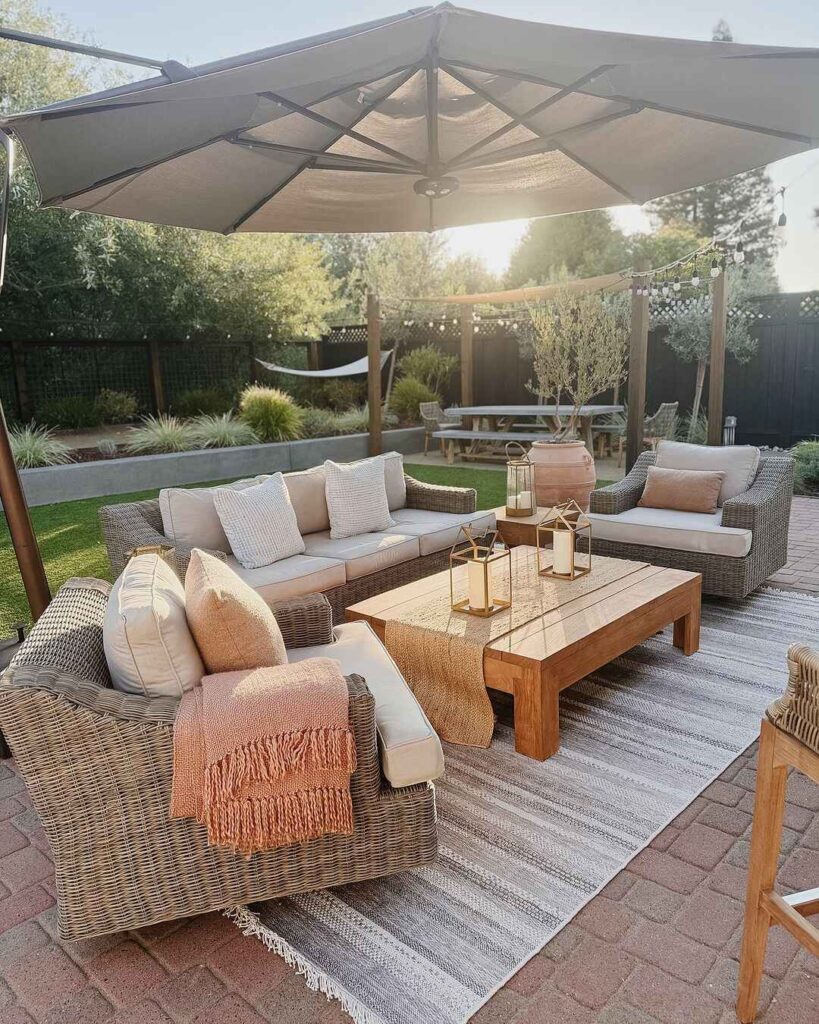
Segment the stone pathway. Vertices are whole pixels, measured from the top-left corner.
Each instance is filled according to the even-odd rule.
[[[755,777],[754,750],[741,756],[472,1019],[480,1024],[735,1024],[734,1000]],[[303,980],[256,940],[244,937],[218,913],[75,944],[57,940],[53,869],[44,835],[11,761],[0,764],[0,1024],[94,1024],[108,1020],[126,1024],[320,1024],[350,1022],[337,1005],[306,989]],[[819,964],[780,929],[772,930],[762,992],[761,1024],[808,1024],[819,1020]],[[789,783],[780,882],[791,891],[819,885],[819,787],[794,774]],[[794,500],[789,565],[773,579],[777,586],[819,592],[819,500],[800,498]]]

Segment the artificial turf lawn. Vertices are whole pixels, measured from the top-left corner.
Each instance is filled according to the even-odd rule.
[[[155,497],[159,492],[152,490],[126,494],[89,499],[33,508],[31,514],[34,527],[41,549],[49,582],[54,593],[67,578],[74,576],[89,576],[110,578],[110,568],[97,517],[98,509],[107,504],[140,500]],[[407,467],[409,475],[429,483],[476,488],[479,508],[494,508],[505,503],[505,473],[496,471],[455,467],[423,466],[414,464]],[[14,623],[29,621],[30,615],[4,517],[0,515],[0,638],[10,634]]]

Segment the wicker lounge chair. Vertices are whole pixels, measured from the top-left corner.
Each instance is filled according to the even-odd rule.
[[[724,502],[720,526],[737,531],[751,531],[752,537],[748,553],[739,557],[644,543],[604,539],[591,523],[593,551],[602,555],[645,561],[652,564],[698,572],[703,574],[703,593],[726,597],[743,598],[786,564],[789,521],[793,484],[793,459],[784,453],[762,453],[755,481],[747,491]],[[614,485],[591,492],[590,512],[600,517],[616,516],[636,508],[646,481],[648,467],[655,464],[657,452],[643,452],[626,478]]]
[[[351,780],[356,828],[352,836],[330,836],[246,858],[208,845],[204,827],[191,820],[171,820],[168,813],[173,759],[172,733],[177,700],[124,694],[110,688],[101,633],[110,584],[95,580],[71,580],[61,589],[0,680],[0,721],[49,840],[55,864],[60,936],[74,940],[217,910],[238,904],[333,886],[401,871],[432,861],[437,851],[434,791],[429,783],[393,788],[384,780],[376,735],[374,699],[361,676],[348,676],[350,719],[356,741],[359,765]],[[325,644],[331,627],[330,608],[323,596],[313,595],[274,608],[288,647]]]

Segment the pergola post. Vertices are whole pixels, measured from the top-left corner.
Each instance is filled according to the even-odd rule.
[[[373,292],[367,292],[367,341],[368,363],[368,399],[369,421],[369,447],[370,455],[377,455],[382,453],[381,369],[381,329],[380,306],[378,298]]]
[[[725,365],[728,304],[726,271],[724,267],[721,272],[712,282],[712,316],[709,370],[708,411],[708,428],[707,441],[709,446],[718,446],[722,444]]]
[[[474,334],[473,315],[474,307],[469,304],[462,307],[460,320],[461,340],[461,393],[460,400],[462,406],[471,406],[474,402],[474,355],[473,350]]]
[[[631,326],[628,371],[628,416],[626,432],[626,472],[630,471],[642,450],[645,412],[649,308],[647,289],[641,286],[639,295],[636,284],[632,283]],[[647,269],[647,264],[643,262],[636,266],[637,274]]]
[[[0,498],[26,593],[33,620],[37,620],[50,603],[51,595],[42,559],[33,528],[21,481],[13,455],[4,411],[0,402]]]

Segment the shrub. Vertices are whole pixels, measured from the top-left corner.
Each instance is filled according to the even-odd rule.
[[[136,395],[132,392],[119,391],[108,389],[104,389],[99,392],[95,401],[95,406],[101,423],[124,423],[135,419],[139,410],[139,405]]]
[[[140,426],[132,429],[125,447],[128,452],[136,454],[181,452],[195,449],[197,445],[192,425],[173,416],[164,414],[155,417],[151,416],[144,417]]]
[[[280,390],[257,385],[249,385],[243,392],[240,398],[240,416],[250,426],[262,441],[273,442],[295,440],[301,436],[303,412],[288,394]]]
[[[338,433],[337,422],[337,415],[328,409],[313,407],[302,408],[302,424],[301,433],[304,438],[326,437],[333,436]]]
[[[203,415],[218,416],[232,411],[234,403],[232,398],[228,393],[215,388],[192,389],[183,393],[172,403],[172,412],[182,418],[189,418]]]
[[[24,469],[67,464],[73,461],[69,447],[54,437],[48,427],[31,424],[11,430],[10,435],[12,453],[18,467]]]
[[[100,413],[94,401],[86,396],[76,395],[62,398],[54,398],[41,403],[37,411],[38,419],[50,427],[60,427],[66,429],[78,429],[98,426],[102,422]]]
[[[115,457],[118,453],[118,446],[116,442],[110,439],[104,439],[99,442],[97,449],[98,453],[106,458],[110,458]]]
[[[819,495],[819,441],[802,441],[791,450],[795,461],[794,493],[804,495]]]
[[[196,446],[203,448],[225,448],[246,445],[258,444],[259,438],[249,424],[239,419],[235,418],[231,412],[227,412],[220,415],[202,415],[193,420],[191,425]]]
[[[412,376],[404,376],[395,383],[390,396],[389,407],[390,411],[403,421],[416,422],[420,421],[419,405],[424,402],[429,402],[439,400],[439,396],[425,383]]]
[[[441,393],[450,376],[458,366],[458,359],[454,356],[445,354],[433,344],[428,344],[411,351],[401,358],[398,365],[402,377],[409,377],[417,379],[426,385],[437,394]]]
[[[695,422],[692,423],[692,412],[688,412],[677,418],[675,431],[677,440],[702,445],[707,444],[708,426],[707,414],[700,409]]]
[[[325,404],[332,410],[342,412],[350,409],[363,402],[366,392],[366,383],[348,378],[333,378],[325,381],[322,388],[322,396]]]
[[[335,415],[336,434],[366,433],[369,429],[369,415],[368,404]],[[398,421],[394,413],[386,411],[382,413],[382,428],[388,429],[397,425]]]

